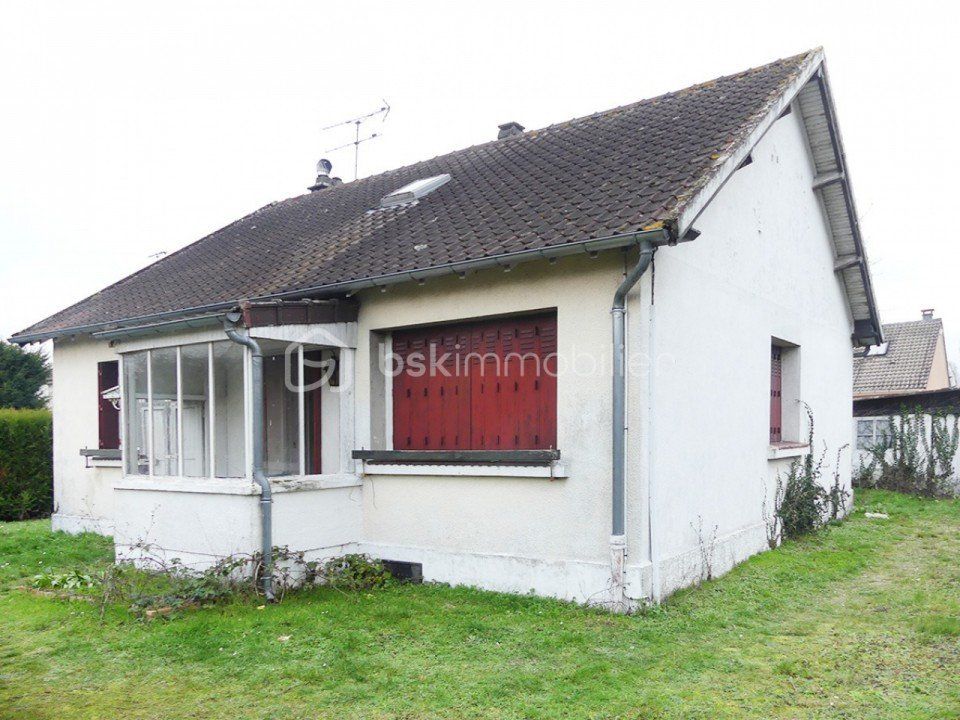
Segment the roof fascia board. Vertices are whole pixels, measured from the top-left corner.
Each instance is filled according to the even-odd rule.
[[[187,330],[217,326],[222,323],[222,314],[217,313],[151,323],[139,324],[116,329],[93,332],[93,338],[110,340],[114,339],[149,335],[164,334],[180,330]]]
[[[823,105],[840,178],[839,182],[843,192],[848,216],[854,241],[860,261],[859,268],[862,281],[867,295],[871,318],[876,332],[876,344],[883,343],[883,332],[869,269],[867,256],[859,226],[859,218],[852,189],[849,170],[846,165],[845,152],[839,126],[836,117],[836,111],[830,89],[826,63],[821,59],[817,80]]]
[[[231,301],[176,310],[138,316],[133,316],[119,320],[73,326],[54,331],[43,333],[19,333],[10,337],[9,342],[22,345],[70,336],[85,335],[116,328],[120,326],[143,325],[170,319],[171,320],[201,313],[233,309],[238,303]]]
[[[713,176],[697,191],[685,205],[677,220],[677,237],[683,239],[696,221],[720,190],[746,159],[759,142],[790,105],[804,86],[813,78],[823,64],[825,54],[818,49],[807,57],[800,68],[797,76],[770,107],[758,124],[727,156]]]
[[[541,259],[548,259],[581,254],[591,254],[603,251],[634,246],[645,240],[655,245],[672,244],[672,237],[665,227],[656,227],[641,232],[617,235],[554,246],[503,254],[416,270],[407,271],[300,289],[179,310],[126,318],[113,321],[64,328],[56,331],[43,333],[18,334],[10,337],[10,342],[23,345],[63,337],[90,334],[102,339],[122,336],[130,326],[156,331],[166,320],[173,326],[186,316],[234,309],[242,302],[324,295],[351,294],[361,290],[442,276],[463,275],[467,272],[498,267],[507,270],[520,263]]]
[[[883,332],[869,270],[868,261],[861,234],[842,141],[828,79],[823,51],[818,49],[805,60],[797,76],[769,109],[761,121],[724,160],[719,169],[705,185],[692,197],[678,217],[676,235],[680,240],[693,239],[697,236],[690,232],[693,225],[713,199],[741,165],[773,125],[793,102],[806,84],[812,80],[817,82],[823,104],[838,169],[838,176],[829,181],[839,183],[843,192],[848,216],[857,251],[859,273],[868,298],[869,311],[877,345],[883,342]]]

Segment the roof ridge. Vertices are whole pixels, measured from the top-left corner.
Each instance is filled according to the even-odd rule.
[[[486,147],[503,146],[534,138],[540,134],[548,131],[565,128],[576,123],[604,118],[620,112],[711,87],[720,82],[744,77],[770,68],[776,65],[796,61],[798,65],[804,60],[823,51],[821,46],[794,55],[781,58],[734,73],[720,76],[682,88],[610,108],[579,116],[531,130],[507,138],[490,140],[462,147],[348,182],[341,183],[324,189],[324,193],[336,192],[387,176],[392,173],[397,173],[422,164],[431,163],[470,150],[479,150]],[[277,201],[281,202],[309,196],[313,193],[307,192]]]
[[[942,318],[933,318],[929,319],[922,319],[898,321],[883,323],[883,327],[886,327],[898,325],[927,325],[942,324]]]

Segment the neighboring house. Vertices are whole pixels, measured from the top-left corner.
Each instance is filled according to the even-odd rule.
[[[948,388],[952,386],[948,362],[942,320],[934,318],[932,309],[924,309],[920,320],[883,324],[884,343],[866,348],[860,348],[854,351],[854,399],[892,395],[900,395]]]
[[[932,417],[944,416],[952,427],[960,402],[960,389],[954,388],[949,368],[942,320],[933,317],[933,309],[924,309],[920,320],[883,324],[884,343],[854,351],[854,435],[855,439],[854,468],[870,464],[870,450],[890,436],[892,420],[903,413],[923,416],[925,429],[929,437]]]
[[[814,410],[819,441],[835,449],[849,442],[851,347],[883,341],[821,51],[817,50],[662,96],[527,133],[516,122],[501,126],[498,140],[351,183],[337,183],[325,163],[310,193],[266,206],[15,336],[18,343],[54,338],[55,528],[113,533],[119,558],[142,558],[147,549],[199,565],[271,544],[306,551],[313,559],[363,551],[433,580],[627,607],[699,580],[708,555],[715,575],[767,547],[763,504],[770,505],[778,473],[806,452],[803,401]]]

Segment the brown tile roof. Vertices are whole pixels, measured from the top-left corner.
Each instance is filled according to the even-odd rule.
[[[323,286],[492,256],[638,232],[658,220],[668,224],[677,218],[686,201],[716,173],[723,159],[760,121],[816,51],[810,52],[665,95],[456,152],[363,179],[270,204],[17,334],[26,337],[303,290],[322,295]],[[413,205],[378,211],[381,197],[412,181],[449,172],[451,181]]]
[[[854,396],[866,396],[926,389],[932,367],[938,339],[942,331],[941,319],[933,319],[883,324],[883,334],[887,344],[887,352],[883,355],[866,356],[863,348],[854,352]]]

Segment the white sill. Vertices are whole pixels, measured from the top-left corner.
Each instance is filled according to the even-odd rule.
[[[480,477],[528,478],[562,479],[568,476],[565,467],[560,464],[552,465],[541,465],[455,464],[401,464],[373,463],[361,460],[361,473],[366,476],[415,476]]]
[[[809,445],[804,443],[786,442],[768,445],[768,460],[774,460],[788,458],[797,458],[806,455],[809,451]]]
[[[121,468],[123,463],[119,460],[95,459],[91,458],[90,463],[91,467],[104,468]]]
[[[260,487],[251,480],[243,478],[208,478],[125,476],[113,483],[113,488],[120,490],[137,490],[228,495],[260,495]],[[293,476],[278,478],[271,478],[271,487],[274,493],[280,494],[291,492],[328,489],[359,486],[361,482],[357,475],[348,473],[306,476]]]

